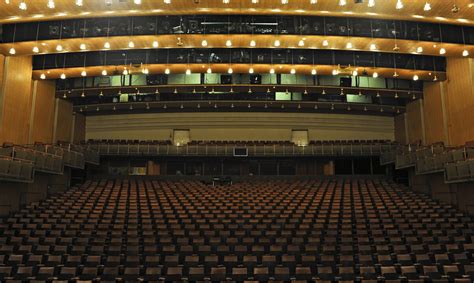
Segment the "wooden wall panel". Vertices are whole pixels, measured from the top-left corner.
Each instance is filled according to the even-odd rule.
[[[406,123],[406,116],[405,114],[401,114],[397,116],[396,116],[394,120],[395,130],[395,141],[396,141],[401,144],[406,144],[407,142],[407,137],[406,132],[407,134]]]
[[[448,120],[448,127],[450,143],[453,145],[462,145],[467,141],[473,141],[474,139],[474,82],[474,60],[471,58],[448,58],[447,63],[447,73],[448,77],[447,86],[446,104]]]
[[[417,100],[412,102],[407,105],[406,119],[407,129],[407,139],[408,143],[416,143],[424,141],[423,118],[423,114],[422,100]]]
[[[113,115],[103,116],[88,116],[86,120],[86,139],[143,139],[170,140],[174,129],[190,129],[191,140],[283,140],[290,141],[293,129],[307,129],[311,140],[324,140],[383,139],[394,140],[394,117],[386,117],[355,115],[330,114],[286,113],[157,113],[149,114]]]
[[[73,107],[71,103],[62,99],[56,99],[56,106],[55,125],[54,138],[54,142],[60,141],[67,142],[72,142],[73,113]]]
[[[2,91],[1,89],[3,85],[4,73],[5,59],[6,57],[4,55],[0,54],[0,95],[2,95]]]
[[[38,142],[45,143],[52,143],[53,141],[54,124],[55,106],[55,91],[56,85],[54,80],[39,80],[34,82],[33,87],[33,102],[34,100],[33,107],[30,134],[29,142],[32,143]]]
[[[10,142],[18,144],[24,144],[28,143],[29,137],[29,127],[31,110],[32,60],[32,56],[7,56],[4,63],[3,80],[0,90],[0,120],[1,124],[0,133],[0,143],[6,142]]]
[[[85,140],[86,134],[86,119],[84,115],[75,113],[77,114],[74,114],[74,131],[73,142],[76,143],[80,143],[80,142]]]
[[[444,87],[443,83],[428,82],[424,84],[424,97],[423,101],[425,133],[426,137],[426,144],[431,144],[439,142],[443,142],[448,145],[448,139],[447,135],[445,111],[444,102],[444,93],[443,89]]]

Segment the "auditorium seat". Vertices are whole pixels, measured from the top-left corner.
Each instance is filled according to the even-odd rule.
[[[331,281],[394,282],[444,280],[461,282],[474,274],[472,262],[474,227],[471,217],[389,181],[373,179],[315,179],[286,181],[259,181],[214,187],[195,181],[110,180],[89,181],[62,194],[53,196],[40,203],[25,207],[0,221],[0,279],[52,281],[85,281],[98,280],[106,282],[127,281],[197,281],[204,280],[223,281],[270,280]]]

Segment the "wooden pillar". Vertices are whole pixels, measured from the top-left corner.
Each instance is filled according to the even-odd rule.
[[[9,142],[17,144],[26,144],[29,140],[30,117],[31,113],[32,95],[31,89],[32,87],[32,56],[1,56],[0,59],[0,72],[2,76],[0,88],[0,143]]]
[[[74,113],[73,116],[72,136],[71,138],[73,142],[74,143],[78,144],[85,140],[86,136],[86,119],[84,115],[78,113]]]
[[[407,144],[407,117],[406,119],[407,114],[406,113],[398,115],[394,118],[395,130],[395,139],[398,143],[403,144]]]
[[[445,99],[448,132],[450,144],[456,146],[463,145],[468,141],[473,141],[474,139],[474,81],[474,59],[470,58],[447,58],[447,77]]]
[[[416,143],[420,142],[425,145],[424,121],[423,108],[423,100],[420,99],[412,102],[407,105],[406,119],[407,131],[407,143]]]
[[[73,125],[73,107],[71,103],[65,100],[57,98],[56,101],[54,127],[53,142],[55,143],[59,141],[66,142],[72,142],[73,134],[74,130]]]
[[[445,82],[426,82],[424,85],[423,113],[425,122],[424,125],[426,141],[428,145],[440,142],[444,142],[445,146],[449,144],[446,113],[445,102]]]
[[[29,137],[28,143],[32,144],[36,142],[49,144],[53,142],[54,121],[55,107],[55,94],[56,82],[53,80],[34,80],[32,87],[32,102],[30,122]]]

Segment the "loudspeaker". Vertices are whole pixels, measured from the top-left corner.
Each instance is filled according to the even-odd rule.
[[[147,85],[166,85],[168,82],[168,77],[167,75],[159,74],[153,74],[151,75],[146,75]]]
[[[59,35],[60,27],[58,26],[49,26],[49,35]]]
[[[343,87],[351,87],[352,85],[352,78],[348,77],[349,78],[344,77],[341,77],[340,80],[340,86]]]
[[[221,75],[221,84],[232,84],[232,75]]]

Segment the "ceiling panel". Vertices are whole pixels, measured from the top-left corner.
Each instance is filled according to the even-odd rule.
[[[226,48],[226,41],[231,40],[233,48],[249,48],[252,40],[256,43],[255,48],[275,48],[275,40],[280,40],[280,48],[293,48],[339,50],[386,52],[393,53],[395,45],[399,48],[398,53],[417,54],[417,48],[422,47],[424,55],[440,56],[441,47],[447,51],[443,56],[463,57],[463,51],[467,50],[469,56],[474,57],[474,46],[470,45],[466,46],[461,44],[441,43],[407,40],[399,40],[376,38],[333,36],[264,35],[194,35],[124,36],[113,37],[87,38],[35,41],[0,44],[0,54],[9,55],[10,50],[13,46],[17,55],[34,55],[33,48],[37,46],[40,54],[47,54],[69,52],[104,51],[104,43],[109,42],[111,46],[110,50],[127,50],[130,40],[134,43],[134,49],[151,49],[156,40],[161,48],[202,48],[202,41],[207,40],[207,48]],[[79,48],[83,42],[86,46],[86,51]],[[58,45],[62,45],[63,51],[56,51]],[[299,46],[300,40],[304,40],[304,46]],[[328,46],[323,45],[324,40],[328,40]],[[371,50],[371,44],[375,45],[376,50]],[[348,43],[352,44],[352,48],[347,48]]]
[[[10,5],[4,1],[0,1],[0,23],[7,23],[55,19],[63,19],[85,17],[92,17],[138,15],[215,14],[262,14],[285,15],[319,15],[353,17],[362,17],[450,23],[468,25],[474,25],[474,2],[470,0],[431,0],[431,10],[424,11],[426,0],[401,0],[405,6],[400,10],[395,9],[397,0],[375,0],[376,6],[368,7],[367,0],[357,5],[353,0],[348,0],[346,6],[340,7],[337,0],[318,0],[316,4],[310,4],[310,0],[289,0],[289,4],[283,5],[280,0],[259,0],[259,4],[252,4],[251,0],[230,0],[230,4],[223,4],[223,0],[172,0],[170,4],[166,4],[161,0],[143,0],[141,5],[134,4],[132,0],[111,0],[112,4],[108,6],[105,0],[83,0],[84,4],[82,7],[75,5],[75,0],[54,0],[56,8],[52,9],[47,7],[48,0],[25,0],[28,10],[20,10],[18,6],[21,0],[10,0]],[[459,9],[457,13],[452,12],[454,2]]]

